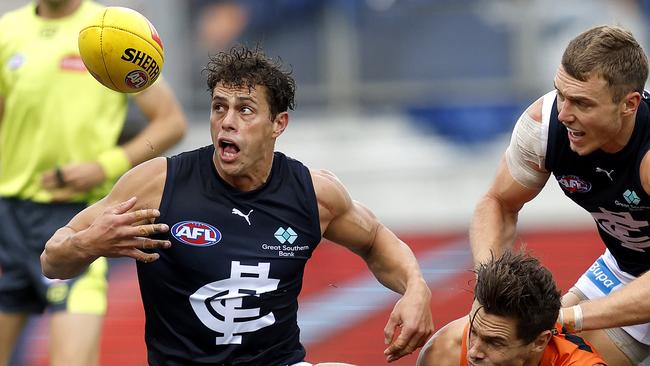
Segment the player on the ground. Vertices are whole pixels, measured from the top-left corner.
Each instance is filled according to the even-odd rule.
[[[560,293],[550,272],[540,264],[537,259],[526,254],[507,251],[500,257],[481,264],[476,271],[477,276],[473,303],[469,315],[453,321],[437,332],[422,349],[418,359],[418,366],[516,365],[529,366],[592,366],[605,364],[596,351],[580,337],[566,333],[556,322],[560,306]]]

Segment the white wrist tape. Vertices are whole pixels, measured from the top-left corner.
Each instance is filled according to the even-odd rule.
[[[583,325],[583,315],[582,310],[580,305],[578,304],[579,305],[575,305],[572,307],[574,316],[574,332],[578,333],[578,332],[582,331]]]

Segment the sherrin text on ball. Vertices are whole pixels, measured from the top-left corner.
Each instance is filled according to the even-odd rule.
[[[164,64],[164,50],[162,42],[156,30],[146,17],[134,10],[123,7],[106,7],[93,17],[79,33],[78,44],[81,57],[88,71],[101,83],[107,87],[116,91],[126,93],[132,93],[141,91],[153,84],[160,75]]]

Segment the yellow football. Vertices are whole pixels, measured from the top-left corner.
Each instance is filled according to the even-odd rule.
[[[164,63],[164,50],[162,42],[156,30],[146,17],[134,10],[123,7],[106,7],[93,17],[80,31],[78,41],[80,55],[88,71],[103,85],[118,92],[131,93],[142,91],[154,83],[161,73]]]

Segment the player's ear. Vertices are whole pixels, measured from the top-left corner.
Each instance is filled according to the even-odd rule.
[[[289,121],[289,117],[288,112],[284,111],[286,112],[281,112],[277,114],[273,122],[273,137],[276,138],[280,136],[283,133],[287,126]]]
[[[533,342],[532,347],[532,351],[542,353],[549,342],[552,336],[552,332],[550,330],[546,330],[541,333],[538,336]]]
[[[631,92],[624,96],[623,101],[622,107],[622,111],[623,115],[630,115],[636,112],[639,106],[641,99],[640,93],[635,91],[636,92]]]

